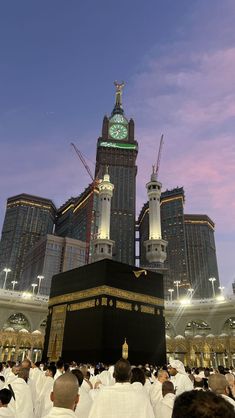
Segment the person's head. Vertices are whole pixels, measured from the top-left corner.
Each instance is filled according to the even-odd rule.
[[[163,397],[169,393],[170,393],[174,394],[175,392],[174,386],[172,382],[168,380],[169,381],[164,381],[162,384],[162,395]]]
[[[197,375],[195,376],[194,377],[194,388],[199,388],[204,389],[205,385],[204,383],[204,379]]]
[[[163,371],[162,369],[158,371],[157,376],[157,380],[162,383],[168,380],[169,378],[168,372],[164,370]]]
[[[1,390],[0,391],[0,407],[6,407],[9,403],[11,399],[12,395],[11,391],[8,389],[3,389]]]
[[[8,361],[7,364],[6,363],[2,363],[6,365],[5,366],[11,368],[15,365],[16,365],[16,362],[12,361]]]
[[[234,408],[231,404],[221,397],[212,392],[208,391],[196,391],[187,391],[178,396],[175,400],[172,414],[172,418],[219,418],[223,417],[230,418],[235,418]]]
[[[83,373],[77,368],[72,370],[72,374],[75,375],[78,381],[79,386],[80,388],[82,384],[84,379]]]
[[[21,367],[25,369],[28,369],[28,371],[31,367],[31,361],[28,359],[24,359],[21,364]]]
[[[208,380],[208,384],[210,389],[217,394],[223,394],[228,395],[228,383],[224,375],[223,375],[219,373],[218,374],[214,374],[210,376]]]
[[[70,368],[69,363],[64,363],[64,372],[68,372],[66,371],[70,370]]]
[[[224,366],[220,365],[219,364],[218,369],[219,373],[225,375],[225,370]]]
[[[58,360],[56,364],[56,368],[61,371],[64,371],[64,364],[63,360],[59,359],[61,360]]]
[[[130,383],[139,382],[143,385],[145,384],[145,380],[146,380],[144,372],[140,368],[136,367],[133,367],[131,371],[131,376]]]
[[[45,373],[45,376],[54,378],[54,377],[56,373],[56,367],[54,365],[50,365],[47,369]]]
[[[20,368],[18,372],[18,378],[21,378],[27,383],[29,376],[29,369],[21,367]]]
[[[185,373],[185,369],[183,363],[179,360],[172,360],[169,365],[168,368],[168,374],[169,372],[170,376],[174,376],[178,373]]]
[[[78,402],[79,397],[78,392],[78,381],[76,376],[70,372],[67,372],[56,379],[53,386],[53,390],[51,394],[51,401],[53,402],[53,406],[55,407],[69,409],[74,411]]]
[[[151,371],[149,369],[145,368],[141,370],[145,371],[144,372],[146,379],[150,379],[151,377]]]
[[[87,379],[87,370],[88,372],[87,366],[83,365],[78,368],[81,370],[81,371],[83,375],[84,379]]]
[[[127,382],[129,382],[131,377],[131,366],[128,360],[123,359],[119,359],[121,360],[117,361],[114,367],[114,372],[113,377],[115,378],[116,382],[122,383]]]
[[[210,369],[209,368],[205,368],[204,372],[205,378],[208,378],[210,375]]]
[[[191,374],[192,372],[191,368],[188,366],[185,367],[185,371],[187,374]]]
[[[18,375],[19,371],[21,367],[18,365],[19,366],[14,365],[12,368],[12,373],[16,375]]]

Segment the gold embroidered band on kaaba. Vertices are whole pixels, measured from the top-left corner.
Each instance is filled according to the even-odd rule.
[[[78,300],[92,297],[105,296],[109,296],[124,299],[130,302],[138,302],[150,304],[156,306],[164,306],[164,300],[156,297],[134,292],[116,288],[104,285],[93,288],[75,292],[53,297],[49,299],[49,306],[53,306],[55,305],[67,303]]]

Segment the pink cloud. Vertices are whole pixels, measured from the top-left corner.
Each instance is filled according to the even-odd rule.
[[[235,224],[234,220],[235,208],[235,61],[235,48],[226,48],[206,53],[196,54],[189,52],[188,48],[182,49],[180,44],[175,46],[173,55],[167,48],[161,59],[152,55],[146,65],[145,71],[134,76],[132,81],[134,94],[128,100],[136,121],[141,120],[141,130],[137,131],[140,146],[138,179],[139,183],[138,204],[140,208],[146,197],[145,184],[149,177],[151,170],[151,165],[155,162],[161,133],[165,133],[165,140],[160,171],[160,179],[163,184],[163,188],[172,188],[183,185],[186,193],[186,212],[197,213],[206,213],[215,221],[218,238],[219,261],[223,260],[223,255],[227,244],[228,254],[231,254],[231,245],[235,250],[235,237],[231,240],[231,234],[235,234]],[[234,270],[233,258],[230,258],[229,267],[226,256],[226,269],[221,265],[221,278],[226,282],[229,268],[231,277]],[[219,237],[226,234],[222,244]]]

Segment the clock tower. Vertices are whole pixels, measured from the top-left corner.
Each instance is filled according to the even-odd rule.
[[[128,120],[124,112],[122,105],[122,91],[125,83],[114,83],[116,89],[114,109],[109,117],[105,116],[103,120],[102,132],[102,136],[98,138],[97,146],[96,165],[96,174],[99,178],[103,178],[107,166],[109,167],[110,181],[114,185],[114,189],[111,207],[110,234],[110,239],[114,241],[113,258],[114,260],[133,265],[135,264],[135,243],[136,191],[136,177],[137,171],[136,160],[138,152],[138,146],[134,136],[134,123],[133,119]]]

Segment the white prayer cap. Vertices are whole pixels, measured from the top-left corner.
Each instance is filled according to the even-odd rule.
[[[172,360],[171,359],[170,364],[171,367],[176,369],[178,373],[185,374],[186,372],[185,373],[185,368],[183,364],[180,360]]]

